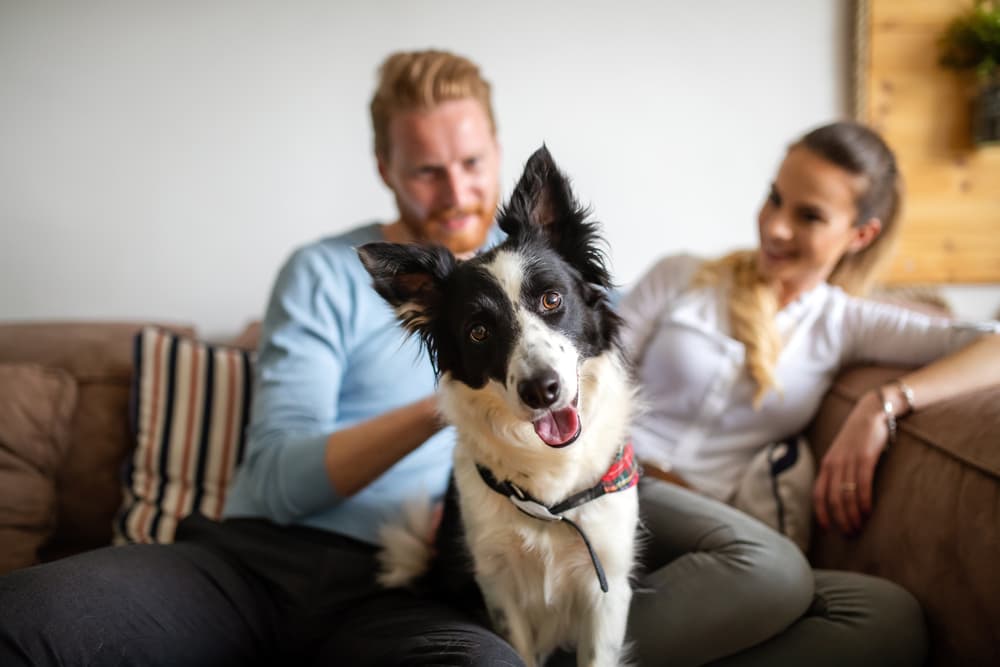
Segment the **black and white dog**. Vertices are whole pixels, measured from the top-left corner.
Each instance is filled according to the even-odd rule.
[[[558,647],[576,647],[579,665],[610,667],[621,663],[625,636],[638,509],[635,483],[639,475],[627,436],[634,394],[616,339],[620,322],[607,301],[610,279],[596,223],[589,222],[544,146],[531,157],[508,203],[499,213],[499,225],[509,236],[499,247],[460,263],[445,248],[372,242],[358,249],[361,260],[374,279],[375,289],[393,306],[404,328],[420,337],[437,365],[441,411],[457,432],[454,472],[465,535],[478,583],[496,631],[512,644],[530,667],[541,663]],[[412,538],[389,530],[385,534],[385,582],[400,585],[418,576]]]

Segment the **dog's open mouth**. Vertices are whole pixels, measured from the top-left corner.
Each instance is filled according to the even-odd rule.
[[[556,448],[567,446],[578,438],[582,430],[577,407],[577,402],[575,398],[571,405],[558,410],[548,410],[539,418],[533,421],[535,432],[546,445]]]

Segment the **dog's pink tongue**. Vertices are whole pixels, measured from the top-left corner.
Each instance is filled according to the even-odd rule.
[[[537,434],[548,446],[558,447],[566,444],[577,436],[580,427],[578,414],[575,408],[568,407],[561,410],[548,412],[542,417],[532,423]]]

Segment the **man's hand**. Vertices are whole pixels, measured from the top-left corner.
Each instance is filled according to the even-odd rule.
[[[845,534],[857,533],[863,525],[865,519],[871,511],[873,502],[873,479],[876,466],[888,440],[888,430],[881,404],[875,392],[868,392],[856,404],[823,459],[813,492],[814,510],[819,524],[826,531],[832,522]]]

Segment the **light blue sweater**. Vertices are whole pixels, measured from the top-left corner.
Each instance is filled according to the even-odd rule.
[[[436,383],[428,356],[416,339],[405,335],[389,306],[376,293],[353,248],[367,242],[382,240],[378,224],[372,224],[300,248],[287,260],[275,283],[262,328],[246,454],[227,496],[224,517],[262,517],[281,524],[300,524],[344,534],[374,544],[381,524],[397,515],[406,500],[421,495],[438,498],[444,495],[450,473],[454,434],[451,428],[442,430],[361,491],[346,499],[333,487],[323,463],[328,434],[431,395]],[[495,242],[500,234],[494,227],[490,241]]]

